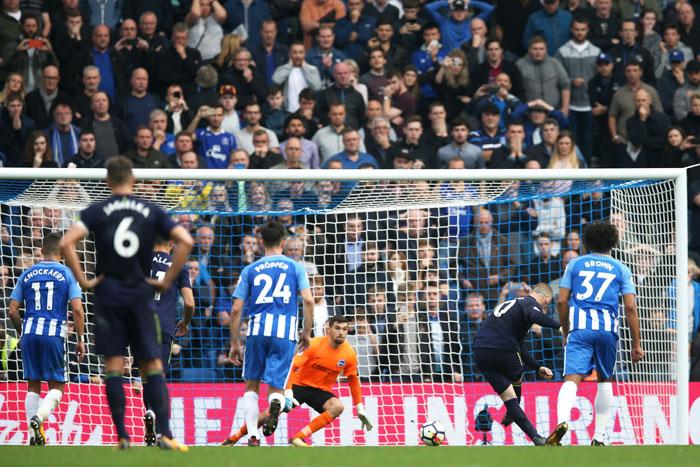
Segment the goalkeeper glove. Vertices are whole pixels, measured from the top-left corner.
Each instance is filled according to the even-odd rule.
[[[373,427],[372,423],[368,418],[365,412],[363,403],[359,403],[356,405],[357,415],[361,422],[361,427],[366,431],[371,431]]]
[[[300,404],[294,397],[292,388],[284,390],[285,403],[284,412],[287,413],[294,409],[296,407],[300,405]]]

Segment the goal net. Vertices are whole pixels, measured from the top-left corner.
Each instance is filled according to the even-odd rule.
[[[420,425],[432,419],[444,423],[448,445],[481,444],[485,434],[476,430],[475,416],[486,408],[495,421],[485,439],[496,445],[529,443],[516,425],[500,425],[506,409],[473,364],[471,342],[481,320],[500,302],[524,295],[537,282],[548,282],[556,292],[566,264],[582,252],[580,233],[584,224],[605,218],[618,226],[622,239],[613,254],[631,268],[637,288],[645,361],[635,365],[630,362],[630,336],[623,317],[620,322],[620,341],[614,388],[613,425],[608,434],[610,443],[641,444],[688,442],[688,398],[687,363],[687,330],[685,273],[678,288],[679,270],[685,269],[686,239],[683,198],[685,181],[680,172],[614,174],[606,171],[463,171],[296,171],[172,171],[137,171],[136,194],[159,204],[192,233],[196,243],[187,265],[197,308],[186,336],[175,338],[167,376],[171,398],[171,424],[175,436],[189,445],[218,444],[243,424],[241,369],[228,361],[230,297],[242,269],[264,253],[256,230],[269,218],[280,220],[290,232],[284,252],[307,268],[315,300],[314,335],[323,335],[326,318],[342,313],[352,320],[349,341],[357,351],[367,414],[377,427],[371,432],[361,432],[347,385],[341,380],[335,390],[347,408],[337,420],[311,437],[313,445],[417,445]],[[0,172],[1,235],[0,278],[2,357],[0,368],[0,444],[22,444],[28,441],[20,347],[6,312],[10,294],[20,272],[41,259],[40,244],[44,233],[68,229],[85,206],[110,195],[100,171],[33,170]],[[75,336],[70,331],[66,340],[67,384],[64,399],[46,424],[49,444],[110,444],[116,441],[104,392],[102,359],[94,353],[92,293],[85,293],[88,354],[80,364],[75,359]],[[554,371],[554,381],[545,381],[526,371],[521,405],[541,434],[546,434],[556,425],[556,401],[564,367],[561,334],[534,326],[526,340],[533,357]],[[582,383],[566,443],[589,444],[592,435],[595,382]],[[127,397],[127,425],[135,443],[143,441],[141,387],[137,368],[129,358],[124,380]],[[316,414],[305,405],[282,417],[276,434],[262,442],[283,445]],[[95,273],[94,243],[90,237],[79,245],[79,256],[89,277]],[[240,334],[262,323],[244,321]]]

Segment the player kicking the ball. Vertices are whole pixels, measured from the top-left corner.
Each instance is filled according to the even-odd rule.
[[[353,347],[345,341],[349,330],[349,320],[343,316],[332,316],[328,322],[328,335],[312,338],[308,348],[294,357],[285,391],[286,409],[291,410],[295,407],[305,403],[320,414],[290,439],[290,444],[299,447],[311,447],[303,439],[328,425],[343,412],[344,406],[338,397],[330,391],[341,371],[347,379],[362,428],[368,431],[372,429],[372,424],[367,417],[364,408],[359,377],[357,370],[357,357]],[[226,441],[225,445],[233,444],[247,433],[247,426],[243,425],[240,430]]]
[[[595,433],[591,445],[598,446],[604,445],[611,416],[613,393],[611,380],[615,366],[618,340],[619,296],[622,295],[626,318],[632,339],[631,361],[635,364],[645,356],[641,346],[639,319],[637,312],[636,294],[630,269],[609,255],[618,241],[619,235],[616,227],[608,222],[595,222],[583,230],[583,244],[590,253],[575,259],[569,263],[561,280],[557,305],[563,330],[565,351],[564,370],[564,382],[559,391],[557,406],[558,425],[547,440],[547,444],[558,445],[567,431],[571,410],[575,403],[578,384],[595,368],[597,372],[598,388],[594,404],[595,412]]]
[[[533,324],[556,329],[560,327],[559,323],[544,314],[542,310],[546,310],[552,299],[552,290],[546,283],[538,283],[527,297],[506,301],[497,306],[480,327],[473,341],[475,364],[492,387],[504,402],[507,412],[504,425],[514,421],[531,440],[536,445],[545,445],[545,438],[539,435],[520,406],[522,376],[526,366],[537,371],[540,376],[549,379],[554,375],[549,368],[540,365],[529,353],[524,344],[524,339]]]
[[[133,174],[131,161],[121,155],[108,159],[106,181],[113,195],[105,200],[95,202],[81,212],[79,221],[61,239],[61,249],[78,283],[86,290],[95,288],[95,332],[97,351],[105,357],[105,388],[113,422],[117,431],[119,449],[127,449],[131,446],[125,424],[126,399],[122,383],[125,356],[129,347],[137,360],[144,386],[144,398],[156,416],[157,431],[162,434],[159,443],[160,448],[184,452],[189,449],[173,438],[169,426],[170,401],[162,366],[158,315],[155,310],[154,287],[163,292],[175,281],[193,245],[193,240],[184,227],[178,225],[158,206],[133,195],[136,180]],[[174,240],[177,244],[170,267],[160,281],[148,278],[154,242],[157,235]],[[97,262],[95,279],[87,280],[76,252],[76,244],[84,239],[90,232],[94,233]]]
[[[258,431],[259,408],[258,401],[261,380],[267,383],[269,407],[261,430],[266,437],[272,435],[276,429],[280,412],[285,405],[283,390],[287,374],[294,356],[297,334],[297,294],[301,295],[303,302],[303,328],[299,341],[299,351],[308,347],[313,321],[314,302],[306,272],[301,264],[283,255],[287,231],[280,222],[270,221],[260,229],[265,251],[264,257],[244,268],[233,295],[234,300],[230,322],[231,346],[230,359],[236,366],[241,364],[242,350],[239,338],[239,331],[243,309],[247,305],[249,324],[246,340],[243,373],[245,392],[243,397],[244,417],[249,430],[249,446],[260,446],[260,437]]]

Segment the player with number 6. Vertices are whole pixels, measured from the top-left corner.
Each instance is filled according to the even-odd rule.
[[[297,295],[301,295],[303,302],[303,325],[297,350],[302,351],[308,347],[313,323],[314,302],[306,272],[301,264],[283,255],[287,231],[280,222],[270,221],[260,229],[266,256],[243,269],[234,293],[230,324],[231,345],[230,358],[235,365],[241,365],[242,347],[239,338],[239,331],[244,305],[249,322],[245,348],[243,375],[245,382],[245,392],[243,398],[244,416],[249,436],[248,446],[260,446],[260,439],[257,427],[262,418],[262,433],[266,436],[272,435],[276,429],[280,413],[286,404],[283,392],[295,352],[297,336]],[[269,408],[264,414],[259,413],[258,400],[261,380],[267,383]]]

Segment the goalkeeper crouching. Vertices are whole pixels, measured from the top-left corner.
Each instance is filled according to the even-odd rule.
[[[356,352],[346,340],[349,329],[349,320],[343,316],[332,316],[328,322],[328,335],[312,338],[309,347],[302,352],[297,353],[294,358],[284,393],[286,398],[285,411],[287,412],[304,403],[315,410],[320,414],[289,440],[290,444],[299,447],[311,447],[305,441],[306,437],[328,425],[343,412],[344,406],[338,397],[330,391],[342,371],[350,386],[353,401],[363,428],[368,431],[373,427],[365,412],[362,397],[360,381],[358,373]],[[240,430],[222,444],[226,445],[234,444],[248,432],[245,424]],[[258,423],[265,419],[261,416]]]

